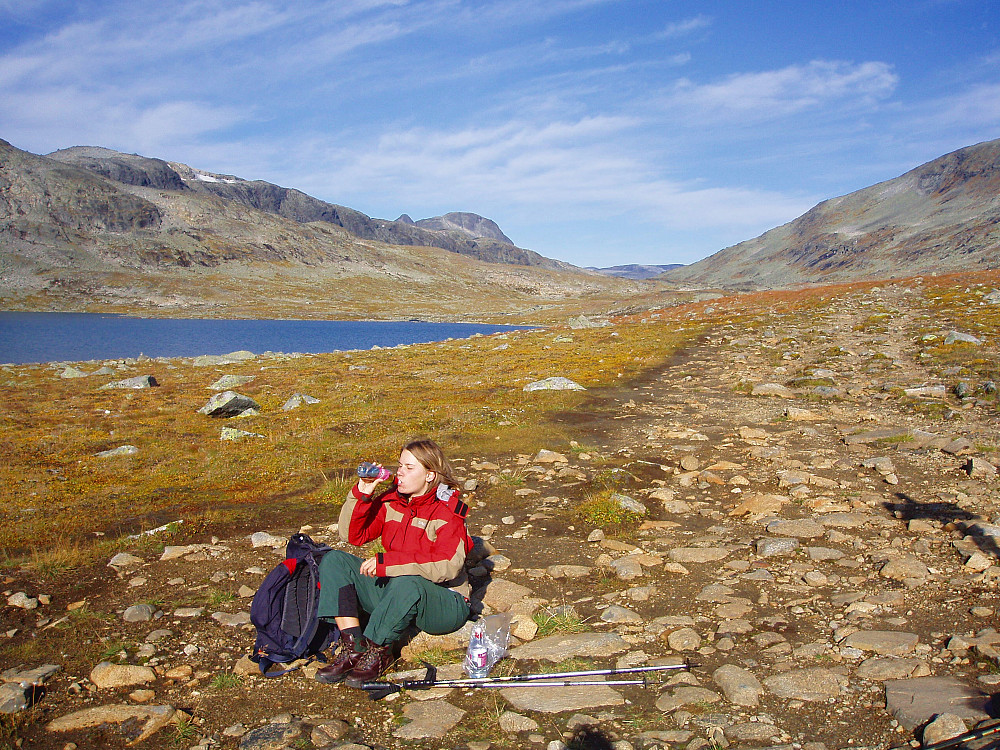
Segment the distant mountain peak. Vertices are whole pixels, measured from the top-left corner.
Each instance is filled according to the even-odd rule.
[[[414,222],[417,227],[438,231],[460,231],[474,238],[485,238],[499,241],[514,246],[514,242],[505,235],[494,221],[474,213],[466,212],[450,212],[441,216],[424,219]]]

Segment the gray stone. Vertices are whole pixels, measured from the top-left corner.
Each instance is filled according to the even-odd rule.
[[[157,609],[151,605],[143,603],[128,607],[123,614],[123,621],[131,623],[151,621]]]
[[[292,410],[300,407],[303,405],[310,405],[319,403],[319,399],[313,397],[302,393],[296,393],[286,401],[282,408],[284,411]]]
[[[288,746],[291,741],[301,736],[303,732],[302,727],[293,723],[269,723],[250,730],[241,738],[239,745],[240,750],[282,750]]]
[[[736,742],[763,742],[770,743],[782,734],[781,730],[773,724],[762,722],[746,722],[724,727],[725,739]]]
[[[863,661],[857,668],[856,675],[860,678],[875,681],[884,682],[884,681],[926,676],[931,674],[929,665],[925,661],[915,658],[881,658],[873,657]]]
[[[220,440],[225,441],[233,441],[248,438],[264,438],[267,436],[260,434],[242,430],[226,426],[221,429],[220,436]]]
[[[173,610],[173,618],[189,619],[198,618],[204,613],[204,607],[181,607]]]
[[[221,355],[203,355],[192,358],[191,364],[198,367],[207,366],[215,366],[239,363],[254,359],[257,356],[251,351],[241,350]]]
[[[580,686],[552,687],[544,688],[525,686],[506,688],[501,690],[502,695],[511,705],[520,710],[548,713],[560,713],[570,711],[581,711],[597,707],[624,705],[625,701],[622,695],[609,686],[599,685],[582,685]],[[592,682],[594,678],[580,678]]]
[[[537,730],[539,727],[538,723],[529,717],[510,711],[505,711],[500,717],[498,722],[501,729],[506,732],[512,733]]]
[[[765,678],[764,686],[777,697],[807,701],[819,701],[838,697],[848,684],[848,678],[836,672],[822,668],[806,668],[804,669],[794,669]]]
[[[104,689],[148,684],[156,680],[156,675],[152,669],[144,666],[116,664],[104,661],[94,667],[90,674],[90,681],[99,689]]]
[[[729,556],[730,552],[728,549],[717,547],[682,547],[669,550],[669,556],[672,561],[680,563],[702,563],[715,562],[723,559]]]
[[[7,597],[7,605],[26,610],[33,610],[38,608],[39,602],[38,598],[28,596],[25,592],[17,592]]]
[[[822,536],[825,532],[824,526],[810,519],[797,519],[795,520],[776,520],[769,523],[765,527],[767,532],[776,536],[792,537],[799,538],[814,538]]]
[[[518,646],[510,651],[515,659],[529,659],[559,662],[575,657],[605,657],[624,653],[629,650],[629,645],[616,633],[578,633],[554,635]]]
[[[759,539],[756,543],[756,554],[760,557],[771,557],[784,556],[792,554],[797,550],[800,544],[797,538],[791,537],[773,537]]]
[[[904,555],[897,558],[891,559],[885,563],[879,572],[882,577],[894,580],[902,581],[908,579],[916,579],[920,580],[925,579],[931,574],[927,566],[914,557],[908,555]]]
[[[216,612],[210,616],[225,627],[239,627],[251,623],[249,612],[243,611],[243,612],[234,613]]]
[[[569,578],[569,579],[586,577],[593,569],[592,567],[579,565],[551,565],[546,570],[547,574],[554,579],[558,579]]]
[[[553,390],[587,390],[582,386],[566,377],[552,377],[530,383],[523,388],[524,391]]]
[[[824,527],[831,528],[860,528],[866,525],[871,521],[870,517],[860,513],[840,512],[833,512],[822,516],[818,520]]]
[[[266,546],[275,549],[282,549],[289,543],[287,538],[278,536],[261,530],[250,535],[249,539],[253,548],[257,548]]]
[[[311,730],[310,739],[313,746],[319,748],[326,747],[338,741],[352,729],[348,723],[340,720],[330,719],[318,724]]]
[[[923,746],[931,745],[958,737],[968,731],[968,727],[960,716],[950,713],[939,714],[931,723],[924,727],[921,737]]]
[[[705,688],[693,686],[681,686],[660,696],[655,703],[657,709],[665,713],[670,713],[686,705],[711,704],[719,702],[721,698],[719,694]]]
[[[737,705],[749,707],[758,706],[763,689],[761,683],[750,671],[734,665],[727,664],[720,667],[713,672],[712,679],[722,690],[728,700]]]
[[[954,714],[971,723],[979,722],[990,717],[988,710],[990,696],[977,689],[950,677],[929,676],[911,679],[885,682],[886,710],[907,729],[911,730],[924,724],[939,714]]]
[[[970,457],[963,468],[971,479],[992,479],[997,476],[998,470],[996,466],[982,458],[978,457]]]
[[[444,700],[437,699],[433,700],[413,702],[404,707],[403,714],[411,722],[393,731],[393,736],[402,739],[437,739],[442,737],[460,721],[466,712]]]
[[[974,345],[981,345],[982,341],[974,335],[954,331],[950,331],[946,336],[945,341],[945,345],[951,345],[955,343],[968,343]]]
[[[643,622],[643,618],[637,613],[624,607],[617,605],[611,605],[605,609],[600,618],[603,622],[614,623],[634,623]]]
[[[59,377],[63,379],[73,379],[87,377],[89,374],[72,366],[67,366],[60,372]]]
[[[26,710],[31,704],[31,700],[35,692],[30,686],[23,686],[17,683],[11,682],[0,684],[0,714],[13,714]]]
[[[26,670],[18,668],[14,668],[6,670],[0,675],[0,680],[6,683],[23,683],[31,685],[39,686],[43,684],[52,676],[62,670],[61,666],[52,664],[45,664],[38,667]]]
[[[839,550],[822,547],[806,547],[805,549],[810,559],[814,561],[822,561],[837,560],[842,558],[846,555]]]
[[[918,634],[894,631],[858,631],[847,637],[842,643],[843,647],[859,649],[863,651],[870,651],[882,656],[905,656],[913,652],[919,640]]]
[[[674,631],[668,634],[667,639],[668,646],[673,650],[678,652],[695,650],[700,647],[702,639],[700,635],[693,628],[685,627]]]
[[[532,595],[532,590],[525,586],[503,579],[493,579],[488,584],[482,597],[482,602],[497,612],[506,612],[516,603]]]
[[[720,584],[709,584],[704,587],[695,598],[696,601],[700,601],[718,603],[725,603],[731,601],[731,597],[735,595],[735,590],[727,586]]]
[[[151,388],[159,385],[155,378],[149,374],[145,376],[137,376],[106,384],[100,387],[101,390],[108,389],[128,389],[135,390]]]
[[[251,409],[260,410],[259,404],[251,398],[230,390],[212,395],[207,404],[199,409],[198,413],[217,418],[229,418],[241,415]]]
[[[114,555],[107,566],[119,570],[136,567],[144,564],[142,559],[129,553],[123,552]]]
[[[137,737],[130,736],[130,745],[138,745],[171,722],[175,718],[176,710],[170,705],[150,706],[120,705],[105,705],[87,708],[52,720],[46,726],[46,730],[53,732],[82,730],[106,724],[120,724],[131,721],[141,723],[141,730]]]
[[[133,455],[137,454],[139,449],[133,445],[123,445],[116,448],[103,451],[96,453],[95,457],[103,458],[125,456]]]
[[[946,397],[947,393],[946,389],[944,385],[933,385],[931,386],[923,386],[907,388],[904,389],[904,394],[909,397],[918,398],[935,398],[942,399]]]
[[[631,580],[643,576],[643,570],[641,565],[634,555],[630,555],[616,559],[611,562],[610,566],[615,572],[618,579],[623,580]]]
[[[646,506],[629,496],[618,493],[613,493],[610,499],[626,510],[641,515],[645,515],[649,512]]]

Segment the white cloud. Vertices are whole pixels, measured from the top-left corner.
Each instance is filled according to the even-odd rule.
[[[758,227],[789,220],[816,201],[787,197],[773,191],[694,185],[664,180],[643,162],[641,151],[634,148],[639,121],[625,117],[590,117],[569,121],[539,123],[511,120],[492,127],[436,131],[424,128],[386,132],[370,142],[333,147],[316,140],[288,166],[301,175],[296,186],[321,197],[377,213],[391,195],[392,205],[413,212],[480,208],[496,214],[583,220],[599,215],[629,216],[678,230],[725,226]]]
[[[713,20],[711,17],[702,14],[697,16],[668,24],[668,26],[656,35],[659,38],[667,38],[672,39],[688,35],[695,31],[706,28],[712,24]]]
[[[846,100],[868,103],[890,96],[899,81],[891,66],[882,62],[853,63],[817,60],[804,65],[795,65],[772,71],[733,74],[718,82],[699,85],[687,79],[680,79],[665,98],[664,106],[670,108],[682,107],[700,113],[706,118],[738,116],[742,118],[769,119],[796,113],[835,101],[842,103]]]

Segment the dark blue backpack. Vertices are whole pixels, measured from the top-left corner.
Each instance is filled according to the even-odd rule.
[[[321,653],[340,636],[336,625],[318,620],[317,611],[319,592],[319,560],[333,548],[318,544],[305,534],[296,532],[290,539],[286,547],[286,559],[267,575],[253,597],[250,609],[250,618],[257,631],[255,646],[250,659],[258,664],[262,675],[276,677],[292,671],[296,667],[268,674],[268,669],[275,663],[285,664],[311,656],[322,657]]]

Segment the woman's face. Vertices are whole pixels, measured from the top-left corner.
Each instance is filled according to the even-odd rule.
[[[417,496],[425,494],[431,489],[436,478],[435,472],[428,470],[407,450],[403,450],[400,455],[398,466],[396,474],[398,491],[406,495]]]

